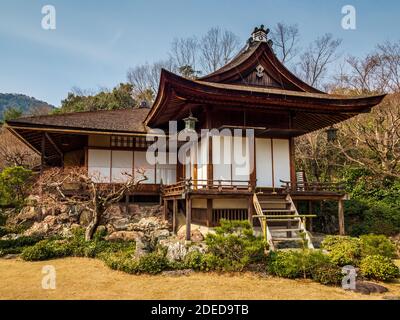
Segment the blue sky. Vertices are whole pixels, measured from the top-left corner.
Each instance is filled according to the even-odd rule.
[[[137,0],[45,0],[0,0],[0,92],[23,93],[59,106],[61,101],[72,87],[76,86],[85,89],[95,89],[101,87],[111,87],[126,80],[126,73],[129,67],[166,58],[172,40],[176,37],[183,37],[203,34],[211,27],[218,26],[232,31],[245,41],[255,26],[262,24],[269,26],[281,21],[291,24],[298,23],[301,34],[301,45],[304,47],[318,36],[328,32],[344,40],[340,50],[343,54],[362,55],[372,50],[376,44],[387,40],[396,41],[400,40],[400,1],[394,0],[377,1],[361,0],[332,0],[328,1],[296,0]],[[349,3],[357,9],[357,30],[345,30],[341,28],[341,8]],[[56,7],[57,30],[48,31],[41,29],[42,7],[48,3]]]

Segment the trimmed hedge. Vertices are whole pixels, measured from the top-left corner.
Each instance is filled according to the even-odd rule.
[[[370,235],[364,235],[360,236],[360,241],[362,256],[364,257],[372,255],[379,255],[387,257],[392,258],[396,257],[396,249],[394,245],[389,238],[383,235],[368,234]]]
[[[293,279],[296,278],[310,278],[324,284],[337,284],[341,282],[342,277],[340,268],[331,262],[329,256],[318,250],[303,250],[299,251],[291,250],[286,251],[280,251],[270,252],[267,258],[267,272],[273,275],[281,277]]]
[[[34,236],[22,236],[16,239],[0,240],[0,257],[5,255],[8,254],[19,254],[27,247],[35,245],[37,243],[42,240],[42,237]]]
[[[337,265],[342,266],[349,265],[358,266],[360,260],[362,255],[361,252],[360,240],[358,238],[354,238],[346,236],[327,236],[322,242],[320,246],[328,251],[332,262]]]
[[[157,274],[161,272],[169,267],[168,261],[165,257],[164,253],[160,252],[153,252],[143,256],[138,259],[134,259],[131,254],[112,254],[104,255],[100,258],[105,262],[105,264],[109,267],[114,270],[122,271],[131,274],[139,274],[143,273],[152,274]]]
[[[217,270],[226,271],[242,271],[251,264],[263,262],[265,255],[264,253],[267,248],[267,243],[261,238],[253,236],[253,229],[248,221],[232,221],[221,219],[219,227],[215,228],[215,234],[208,233],[205,240],[208,247],[208,252],[215,257],[215,260],[207,255],[207,269],[212,267]]]
[[[92,241],[84,241],[84,234],[82,230],[77,230],[72,238],[68,239],[60,240],[49,239],[41,241],[33,246],[25,248],[22,253],[22,258],[27,261],[39,261],[70,256],[94,258],[106,253],[125,252],[125,251],[129,252],[134,251],[134,247],[133,243],[127,242],[113,242],[105,241],[102,234],[98,233]]]
[[[371,279],[383,281],[387,281],[392,280],[400,276],[399,268],[392,262],[390,258],[378,255],[367,256],[367,257],[363,258],[360,264],[360,271],[363,276],[369,279]]]

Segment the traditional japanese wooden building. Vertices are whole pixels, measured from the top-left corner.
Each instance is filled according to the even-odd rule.
[[[263,27],[255,29],[245,47],[228,63],[217,71],[195,80],[187,79],[162,69],[158,94],[151,108],[136,108],[121,110],[84,112],[21,118],[7,122],[7,128],[42,157],[42,166],[85,166],[89,173],[100,173],[101,183],[116,184],[124,180],[123,172],[145,168],[148,179],[135,193],[127,196],[127,200],[131,200],[157,197],[164,203],[165,217],[172,220],[174,230],[178,213],[182,212],[186,219],[188,240],[191,222],[214,227],[221,218],[232,219],[245,219],[261,224],[271,245],[280,240],[279,231],[290,237],[306,229],[306,219],[310,215],[300,215],[295,205],[296,200],[323,200],[330,199],[339,201],[340,233],[344,233],[343,205],[346,195],[337,185],[306,182],[302,175],[296,172],[294,154],[294,139],[304,134],[334,125],[358,114],[368,112],[383,99],[384,95],[351,97],[324,93],[306,84],[290,72],[275,56],[271,41],[267,39],[268,31]],[[201,142],[187,164],[175,163],[150,164],[146,157],[146,150],[151,143],[145,139],[153,128],[168,130],[171,119],[178,121],[178,129],[183,130],[185,121],[188,129],[194,129],[194,119],[196,119],[195,130]],[[234,137],[209,133],[201,134],[202,129],[225,131],[250,130],[254,133],[254,139],[247,136]],[[233,158],[243,150],[248,164],[247,169],[239,170]],[[221,157],[227,157],[233,161],[221,162]],[[174,152],[173,158],[177,158],[177,151],[167,151]]]

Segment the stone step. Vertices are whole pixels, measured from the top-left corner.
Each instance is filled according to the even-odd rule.
[[[262,209],[263,213],[288,213],[292,214],[295,213],[295,210],[285,209]]]
[[[276,237],[275,238],[273,237],[272,236],[272,241],[300,241],[304,239],[298,237],[294,238],[286,238],[278,237],[280,238]]]
[[[287,201],[284,199],[280,200],[260,200],[259,203],[262,204],[290,204],[290,201]]]
[[[284,228],[280,229],[280,228],[278,229],[270,228],[271,233],[276,232],[290,232],[301,231],[304,229],[300,228]]]

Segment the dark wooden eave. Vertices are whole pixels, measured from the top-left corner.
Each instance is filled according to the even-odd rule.
[[[247,110],[251,112],[262,112],[268,110],[272,112],[293,115],[290,128],[298,131],[292,135],[295,136],[323,128],[345,120],[360,113],[369,112],[372,107],[380,103],[385,95],[363,96],[355,97],[306,92],[260,87],[253,87],[244,85],[208,82],[203,80],[189,80],[162,69],[159,91],[152,108],[145,120],[145,124],[150,127],[164,126],[170,119],[179,120],[186,116],[189,110],[200,109],[208,105],[212,105],[217,113],[222,112],[227,108],[234,110]]]

